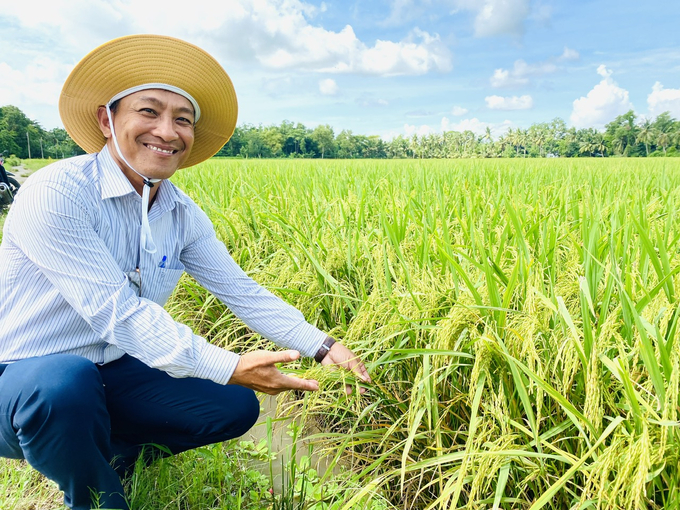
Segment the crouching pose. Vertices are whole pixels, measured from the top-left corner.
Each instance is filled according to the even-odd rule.
[[[291,389],[317,391],[318,382],[283,375],[274,365],[306,356],[351,370],[365,382],[370,380],[365,367],[350,350],[304,320],[300,312],[258,285],[241,270],[216,236],[208,218],[191,199],[167,180],[179,169],[192,166],[213,156],[233,134],[237,116],[236,96],[229,77],[213,57],[189,43],[168,37],[144,35],[118,38],[92,51],[76,66],[63,87],[59,105],[62,120],[70,136],[89,154],[57,162],[32,175],[23,185],[6,220],[0,253],[0,436],[0,456],[27,460],[33,467],[58,484],[70,509],[91,509],[94,494],[101,508],[127,509],[121,479],[147,443],[161,444],[172,454],[243,435],[256,421],[260,409],[254,390],[272,394]],[[255,351],[241,356],[211,344],[171,317],[162,307],[185,271],[221,300],[252,329],[287,350],[277,352]]]

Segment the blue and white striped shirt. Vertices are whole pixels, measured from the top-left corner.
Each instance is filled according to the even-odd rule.
[[[223,243],[216,238],[211,222],[196,204],[169,181],[162,181],[149,214],[151,230],[157,249],[155,255],[139,250],[141,219],[141,198],[116,164],[105,147],[100,153],[76,157],[55,163],[33,174],[21,188],[5,222],[0,250],[0,364],[55,353],[71,353],[83,356],[96,363],[107,363],[128,354],[175,377],[198,377],[224,384],[228,382],[238,362],[239,355],[210,344],[187,327],[174,321],[162,307],[185,270],[224,303],[253,330],[283,347],[297,349],[305,356],[314,356],[327,335],[306,321],[300,312],[257,284],[232,259]],[[141,298],[131,284],[127,275],[139,267],[142,281]]]

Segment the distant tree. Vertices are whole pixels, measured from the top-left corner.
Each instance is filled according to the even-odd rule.
[[[626,113],[618,116],[611,122],[605,126],[605,139],[614,147],[616,152],[624,156],[633,154],[636,150],[637,133],[638,129],[635,123],[636,115],[632,109]]]
[[[322,159],[327,156],[333,157],[336,147],[335,136],[332,128],[328,125],[319,125],[311,132],[311,138],[316,144],[321,153],[321,157]]]
[[[360,151],[355,138],[351,130],[343,130],[338,135],[336,139],[337,147],[337,154],[339,158],[346,159],[351,159],[359,157]]]

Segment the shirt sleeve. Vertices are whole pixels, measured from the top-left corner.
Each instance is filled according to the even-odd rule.
[[[232,258],[223,242],[217,239],[212,224],[206,214],[195,204],[193,240],[182,250],[181,259],[188,273],[223,302],[238,317],[252,330],[282,347],[298,350],[303,356],[314,357],[327,335],[305,320],[301,312],[261,286],[244,272]]]
[[[174,377],[200,377],[226,385],[238,362],[238,355],[212,345],[185,326],[174,321],[161,306],[151,301],[137,297],[128,284],[126,277],[97,233],[95,227],[96,207],[88,203],[73,190],[62,184],[54,182],[44,182],[39,186],[22,186],[22,199],[13,203],[12,218],[13,224],[11,241],[25,254],[102,341],[114,345],[151,367],[162,370]]]

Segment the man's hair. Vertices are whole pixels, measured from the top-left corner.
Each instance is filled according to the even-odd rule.
[[[112,113],[116,113],[119,105],[120,99],[117,100],[110,104],[109,108]]]

